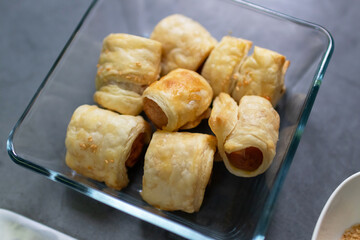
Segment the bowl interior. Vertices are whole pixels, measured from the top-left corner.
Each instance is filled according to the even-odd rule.
[[[340,239],[343,234],[345,230],[356,224],[360,224],[360,210],[359,206],[360,200],[360,171],[348,178],[340,184],[332,194],[325,205],[322,211],[315,228],[312,240]]]

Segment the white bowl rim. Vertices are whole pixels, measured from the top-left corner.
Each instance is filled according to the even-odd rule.
[[[68,235],[41,223],[31,219],[19,214],[6,209],[0,208],[0,223],[1,225],[1,221],[5,221],[5,222],[9,221],[20,225],[27,230],[31,230],[38,231],[46,233],[50,233],[55,239],[64,240],[74,240],[76,239]],[[0,225],[0,230],[2,228]]]
[[[333,201],[333,200],[338,193],[340,192],[343,187],[353,180],[359,177],[360,177],[360,172],[357,172],[347,178],[336,188],[327,201],[319,217],[317,222],[312,236],[312,240],[317,240],[320,228],[322,224],[326,214]]]

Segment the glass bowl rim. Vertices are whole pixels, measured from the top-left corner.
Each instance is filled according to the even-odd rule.
[[[68,178],[62,174],[34,163],[19,156],[15,151],[13,141],[14,134],[30,110],[50,76],[58,64],[83,24],[89,14],[99,0],[92,0],[88,7],[72,34],[32,98],[21,116],[9,134],[7,141],[7,151],[11,159],[15,163],[38,173],[56,182],[62,183],[71,188],[92,198],[142,220],[189,239],[212,239],[207,236],[177,222],[167,219],[145,210],[137,207],[123,200],[111,196],[98,190],[92,189],[85,185]],[[227,0],[242,6],[274,17],[281,18],[300,25],[314,29],[325,35],[328,41],[327,47],[321,58],[302,109],[300,112],[300,118],[296,127],[294,135],[289,145],[287,154],[282,165],[280,167],[274,181],[274,184],[264,204],[262,214],[253,234],[253,239],[259,240],[264,239],[274,208],[275,203],[288,171],[291,164],[305,127],[313,105],[327,68],[334,50],[334,40],[328,30],[317,24],[304,20],[243,0]]]

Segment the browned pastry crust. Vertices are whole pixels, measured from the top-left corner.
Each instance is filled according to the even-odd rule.
[[[281,97],[286,91],[284,83],[285,74],[289,66],[290,62],[282,55],[273,51],[255,46],[253,54],[245,60],[238,70],[236,70],[233,76],[236,83],[231,95],[238,103],[242,97],[246,95],[257,95],[266,98],[275,106]]]
[[[136,116],[120,115],[111,111],[101,109],[96,106],[82,105],[76,109],[68,126],[65,143],[67,151],[66,154],[66,164],[78,173],[95,180],[105,182],[106,185],[117,190],[124,188],[129,183],[126,166],[131,166],[136,163],[136,159],[139,155],[144,144],[149,142],[150,134],[150,128],[148,123],[140,116]]]
[[[165,210],[171,211],[180,210],[190,213],[198,211],[201,207],[206,187],[209,181],[212,170],[214,154],[216,149],[216,138],[211,135],[196,133],[156,131],[153,136],[146,153],[144,165],[143,186],[141,195],[144,200],[155,207]]]
[[[209,125],[216,136],[218,141],[218,150],[228,170],[235,175],[245,177],[251,177],[259,175],[268,169],[272,162],[276,152],[276,144],[278,139],[280,118],[278,114],[267,99],[259,96],[243,96],[238,107],[234,100],[226,93],[220,93],[218,97],[214,100],[212,113],[209,119]]]
[[[183,127],[194,127],[198,125],[203,118],[207,116],[206,112],[210,105],[212,98],[212,89],[206,80],[200,75],[194,71],[183,69],[176,69],[171,72],[149,86],[143,93],[144,101],[144,110],[146,114],[158,128],[169,131],[175,131]]]
[[[210,84],[214,92],[214,97],[218,96],[220,92],[231,93],[235,83],[232,77],[235,70],[239,68],[243,61],[246,57],[252,45],[251,41],[246,40],[229,36],[225,36],[215,47],[211,52],[203,67],[201,74]]]
[[[160,43],[154,40],[127,34],[110,34],[104,40],[98,64],[98,69],[96,77],[96,91],[94,95],[95,102],[108,109],[116,111],[123,114],[136,115],[142,111],[142,106],[143,102],[142,97],[143,90],[150,84],[158,79],[160,71],[161,51],[162,47]]]
[[[204,27],[197,22],[189,18],[179,14],[174,14],[162,19],[155,27],[150,38],[157,41],[161,42],[163,47],[163,52],[161,64],[161,75],[164,75],[177,68],[182,68],[196,71],[205,60],[217,42]]]

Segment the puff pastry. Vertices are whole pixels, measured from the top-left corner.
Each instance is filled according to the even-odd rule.
[[[161,42],[163,47],[163,53],[161,65],[161,75],[164,75],[177,68],[183,68],[195,71],[197,70],[207,57],[216,44],[217,42],[204,27],[197,22],[189,18],[179,14],[174,14],[162,19],[155,27],[150,38]]]
[[[160,209],[170,211],[179,210],[191,213],[198,211],[201,207],[205,191],[207,185],[211,174],[213,163],[213,159],[216,148],[216,138],[211,135],[197,133],[156,131],[153,135],[145,156],[143,182],[143,188],[141,194],[142,198],[148,203]]]
[[[129,181],[126,166],[132,167],[141,152],[143,145],[149,141],[150,135],[150,125],[140,116],[136,116],[120,115],[111,111],[101,109],[96,106],[82,105],[75,110],[68,126],[65,143],[67,151],[66,154],[66,164],[78,173],[95,180],[104,182],[109,187],[119,190],[126,187]]]
[[[218,149],[227,169],[233,174],[237,176],[248,177],[256,176],[266,171],[271,164],[276,153],[276,147],[279,131],[279,124],[280,120],[278,114],[268,100],[259,96],[246,96],[242,97],[238,107],[234,100],[226,93],[222,93],[214,100],[213,107],[209,121],[209,125],[216,136],[218,141]]]
[[[110,34],[104,39],[102,49],[98,63],[98,69],[96,77],[96,90],[93,100],[105,108],[116,111],[123,114],[136,115],[142,111],[142,92],[147,86],[158,79],[160,71],[161,51],[161,43],[153,40],[126,34]]]
[[[207,81],[200,75],[194,71],[183,69],[176,69],[171,72],[149,86],[143,93],[144,101],[144,111],[149,118],[155,125],[159,129],[170,131],[175,131],[181,128],[184,129],[188,129],[197,126],[203,118],[207,118],[209,114],[208,107],[209,109],[213,94],[211,87]]]
[[[252,45],[251,41],[246,40],[229,36],[222,37],[222,39],[211,52],[203,67],[201,74],[210,84],[212,88],[214,93],[214,97],[218,96],[220,92],[224,92],[230,94],[234,86],[234,82],[232,77],[231,77],[237,67],[238,68],[246,57]]]
[[[275,106],[285,91],[284,78],[286,72],[289,66],[290,62],[286,60],[286,57],[273,51],[255,46],[253,54],[245,60],[238,71],[234,73],[233,77],[236,82],[235,86],[232,92],[232,96],[237,102],[245,95],[258,95],[266,98]]]

